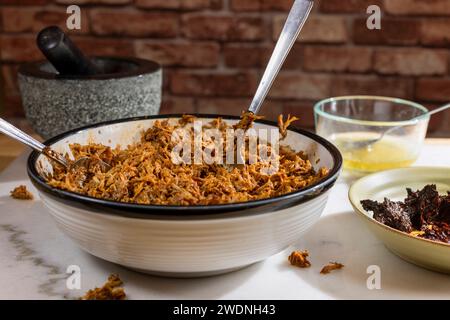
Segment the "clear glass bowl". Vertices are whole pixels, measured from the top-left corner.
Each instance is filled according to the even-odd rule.
[[[314,106],[316,133],[329,140],[338,147],[344,157],[344,169],[365,173],[409,166],[416,160],[419,154],[427,131],[429,116],[422,117],[418,120],[411,119],[428,112],[427,108],[419,104],[409,101],[395,98],[372,96],[346,96],[326,99],[319,102]],[[403,126],[386,134],[382,139],[371,145],[360,148],[355,148],[353,142],[375,139],[385,131],[395,126]]]

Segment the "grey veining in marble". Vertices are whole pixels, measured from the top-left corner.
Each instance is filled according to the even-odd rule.
[[[38,292],[50,297],[60,297],[61,294],[55,291],[55,287],[58,282],[65,281],[67,274],[62,273],[59,267],[46,263],[42,258],[38,256],[36,251],[30,247],[33,246],[22,237],[26,234],[26,232],[13,225],[8,224],[0,225],[0,232],[4,232],[8,234],[8,240],[15,250],[17,254],[15,258],[17,262],[30,262],[33,266],[45,269],[46,276],[44,281],[39,284],[37,290]]]

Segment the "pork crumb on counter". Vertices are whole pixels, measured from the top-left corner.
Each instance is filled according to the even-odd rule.
[[[126,294],[122,286],[123,282],[122,281],[117,274],[111,274],[108,278],[107,282],[100,288],[90,289],[84,296],[79,299],[81,300],[126,300]]]
[[[336,262],[330,262],[330,263],[326,265],[321,269],[320,273],[323,274],[329,274],[331,271],[341,269],[345,266],[344,265],[340,263]]]
[[[303,251],[293,251],[288,258],[289,262],[294,266],[301,268],[307,268],[311,266],[310,260],[309,262],[307,258],[309,256],[309,252],[306,250]]]
[[[34,198],[33,194],[29,191],[27,189],[25,185],[20,185],[12,190],[10,193],[11,197],[15,199],[24,200],[33,200]]]

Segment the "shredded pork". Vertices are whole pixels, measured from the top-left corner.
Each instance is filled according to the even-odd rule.
[[[208,205],[243,202],[274,197],[292,192],[306,187],[325,177],[329,173],[325,167],[315,171],[305,152],[295,152],[288,146],[280,145],[278,157],[279,163],[278,170],[272,174],[264,174],[262,170],[268,162],[260,161],[249,163],[248,150],[244,152],[245,164],[208,163],[196,164],[174,164],[170,154],[176,143],[171,139],[173,131],[180,128],[189,128],[191,135],[194,131],[192,124],[196,118],[192,116],[185,116],[175,124],[167,120],[155,121],[152,127],[143,132],[141,141],[123,148],[118,147],[114,148],[99,144],[82,145],[78,144],[69,145],[76,160],[82,157],[89,157],[94,160],[99,159],[111,165],[112,169],[103,173],[98,166],[68,171],[54,163],[54,173],[48,182],[51,186],[62,189],[98,198],[131,203],[162,205]],[[223,132],[231,127],[219,117],[204,125],[203,128],[215,128]],[[207,143],[203,143],[202,148],[208,148]],[[271,152],[269,144],[267,153]],[[221,143],[226,144],[226,139]]]

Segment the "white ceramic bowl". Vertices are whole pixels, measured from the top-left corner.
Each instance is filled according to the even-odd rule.
[[[296,240],[319,219],[327,200],[329,191],[334,184],[340,172],[342,159],[337,149],[330,143],[314,134],[299,130],[289,130],[288,135],[283,143],[289,144],[294,150],[304,150],[311,155],[311,161],[316,168],[324,166],[330,168],[330,174],[321,181],[307,188],[279,197],[242,203],[208,206],[165,206],[130,204],[98,199],[53,188],[47,185],[43,177],[51,168],[46,158],[33,152],[28,161],[28,174],[39,191],[41,199],[62,231],[75,241],[81,248],[98,257],[131,268],[149,273],[180,277],[204,276],[232,271],[262,260],[285,249]],[[143,129],[151,127],[155,119],[172,118],[176,122],[179,115],[169,116],[165,115],[109,122],[87,127],[60,135],[45,143],[57,151],[67,152],[69,143],[85,144],[95,142],[113,146],[119,144],[123,146],[138,140]],[[255,124],[255,128],[273,128],[277,124],[264,121]],[[238,121],[236,117],[222,116],[229,124]],[[215,115],[197,115],[201,118],[215,118]]]

